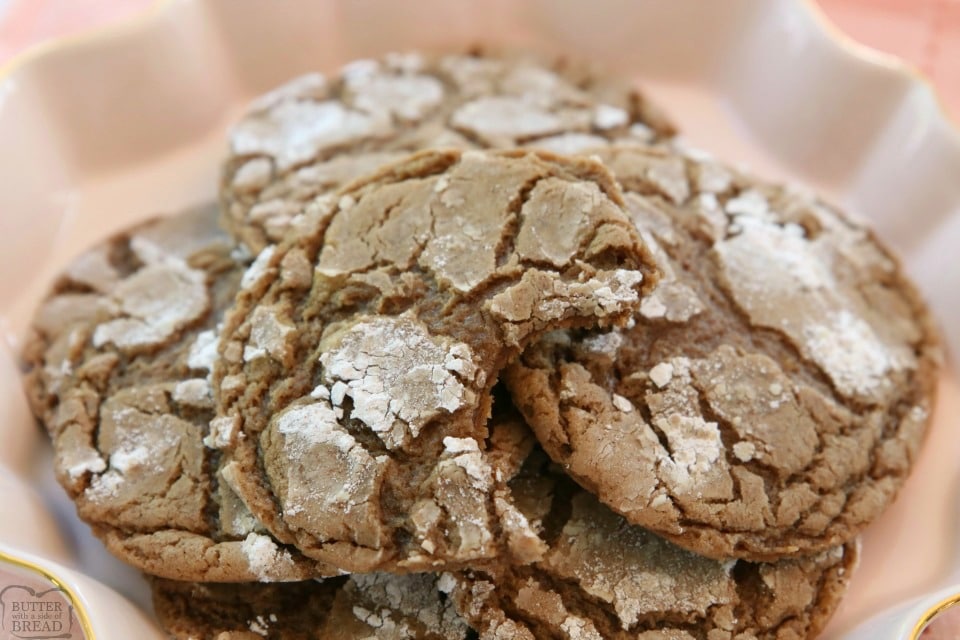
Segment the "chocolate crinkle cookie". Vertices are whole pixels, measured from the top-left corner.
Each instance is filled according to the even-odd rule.
[[[411,152],[431,148],[502,148],[526,146],[565,154],[619,140],[653,143],[672,138],[673,125],[631,85],[565,60],[479,52],[430,56],[413,53],[388,55],[380,59],[353,61],[329,77],[316,73],[303,76],[255,100],[231,131],[221,190],[224,227],[255,254],[270,244],[280,241],[295,216],[310,199],[345,184]]]
[[[912,466],[931,414],[941,352],[927,309],[895,259],[870,230],[809,194],[752,179],[710,159],[694,159],[651,149],[619,147],[596,151],[623,187],[628,209],[663,273],[629,328],[549,334],[504,372],[505,383],[548,454],[614,511],[684,547],[709,557],[771,560],[794,553],[819,553],[851,540],[891,502]]]
[[[407,158],[333,195],[312,201],[285,243],[265,249],[252,265],[223,330],[214,378],[219,394],[215,437],[228,461],[221,472],[247,507],[281,541],[293,543],[309,556],[349,571],[426,570],[494,557],[500,552],[502,528],[522,524],[497,497],[504,485],[485,456],[492,387],[500,370],[531,341],[552,329],[573,326],[609,326],[630,316],[657,278],[647,252],[623,210],[620,192],[599,162],[530,152],[428,151]]]
[[[350,640],[356,639],[409,640],[422,639],[451,640],[476,638],[476,633],[457,612],[453,600],[438,588],[439,574],[405,574],[371,573],[298,582],[230,584],[194,583],[157,579],[151,581],[155,610],[164,629],[176,640],[254,640],[264,637],[280,640]],[[533,435],[500,393],[490,420],[489,448],[486,456],[494,472],[511,479],[516,475],[534,447]],[[536,545],[536,552],[541,555],[544,549],[542,540],[533,532],[526,545]],[[521,518],[520,510],[513,510]]]
[[[208,206],[138,226],[94,247],[71,262],[37,312],[25,348],[27,393],[33,409],[52,439],[56,477],[76,504],[78,514],[115,555],[147,573],[178,579],[236,581],[265,580],[297,580],[336,572],[303,557],[294,549],[282,548],[263,531],[215,473],[220,453],[209,445],[215,404],[209,378],[216,354],[216,329],[226,307],[231,304],[247,265],[236,260],[229,237],[217,228],[217,208]]]
[[[494,567],[442,574],[437,586],[453,598],[461,615],[478,631],[481,640],[611,640],[615,639],[672,640],[796,639],[816,637],[839,603],[858,557],[857,543],[834,547],[810,556],[790,558],[771,563],[755,563],[742,560],[718,561],[694,554],[628,522],[570,480],[538,448],[510,484],[512,500],[544,540],[547,550],[539,561],[525,566],[503,563]]]

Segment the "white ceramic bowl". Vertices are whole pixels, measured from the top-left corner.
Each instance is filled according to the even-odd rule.
[[[414,4],[377,0],[167,0],[132,22],[34,51],[13,62],[0,79],[0,288],[0,323],[7,341],[0,349],[0,516],[0,549],[44,564],[89,607],[92,630],[100,640],[156,635],[148,619],[100,584],[110,585],[147,608],[147,593],[138,575],[107,556],[79,522],[52,479],[43,440],[31,421],[20,386],[16,355],[33,308],[58,270],[86,246],[139,219],[213,199],[228,126],[249,98],[306,70],[331,70],[347,60],[393,50],[455,48],[478,42],[570,53],[630,75],[672,113],[690,143],[770,177],[803,181],[871,221],[898,250],[933,306],[954,349],[960,346],[960,264],[952,254],[960,244],[960,134],[948,121],[927,83],[892,59],[851,44],[828,27],[813,7],[798,0],[485,0],[423,0]],[[862,563],[826,637],[908,638],[922,610],[954,592],[950,585],[960,583],[960,500],[960,439],[950,432],[960,421],[960,384],[948,373],[941,386],[941,404],[916,469],[897,502],[865,533]],[[853,631],[874,615],[889,615],[869,631]]]

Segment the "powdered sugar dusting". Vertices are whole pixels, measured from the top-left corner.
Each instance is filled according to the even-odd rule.
[[[271,91],[258,97],[247,106],[247,113],[254,113],[267,110],[278,104],[287,101],[303,100],[313,98],[321,98],[327,93],[328,83],[326,77],[320,73],[314,72],[299,76]]]
[[[311,160],[324,149],[374,136],[389,131],[389,121],[381,117],[349,109],[339,102],[331,101],[284,101],[274,105],[270,110],[252,115],[241,121],[232,131],[231,140],[232,152],[237,155],[262,154],[273,156],[279,171],[284,171],[298,164]]]
[[[640,314],[649,319],[665,319],[672,322],[685,322],[704,311],[704,305],[695,291],[678,276],[671,259],[653,235],[646,231],[641,231],[641,235],[646,245],[651,251],[661,272],[661,277],[653,291],[641,301]],[[675,235],[671,227],[667,227],[664,234],[671,242],[675,242]],[[646,220],[637,224],[642,228],[647,225]],[[651,213],[647,218],[653,218]]]
[[[176,383],[172,395],[173,400],[178,403],[184,405],[199,408],[211,408],[213,404],[212,388],[206,379],[187,379]]]
[[[566,155],[579,154],[599,148],[609,146],[608,139],[595,135],[576,132],[572,133],[565,133],[538,139],[524,146]]]
[[[241,543],[241,549],[247,560],[251,571],[262,581],[269,582],[280,578],[293,568],[293,559],[288,551],[280,549],[271,537],[251,532]]]
[[[606,332],[589,335],[583,340],[583,344],[586,349],[594,353],[600,353],[614,359],[624,342],[623,334],[618,330],[612,330]]]
[[[612,397],[612,402],[615,407],[620,411],[626,413],[632,412],[634,409],[634,407],[630,400],[623,396],[619,394],[614,393]]]
[[[339,426],[335,413],[327,402],[317,402],[293,408],[280,414],[276,420],[277,429],[282,434],[290,436],[296,436],[311,444],[331,444],[345,453],[355,446],[357,442],[349,433]]]
[[[770,219],[770,214],[769,203],[765,197],[759,192],[752,190],[748,190],[729,200],[726,204],[725,209],[727,213],[733,216],[746,216],[761,219]]]
[[[469,346],[429,334],[424,326],[407,314],[396,318],[373,318],[360,322],[344,334],[321,355],[320,360],[324,367],[324,381],[329,385],[343,382],[342,393],[353,400],[352,416],[372,428],[389,448],[397,448],[419,435],[421,429],[429,420],[442,413],[452,413],[472,400],[472,393],[458,380],[459,375],[471,381],[477,370]]]
[[[601,104],[594,107],[593,118],[593,123],[595,127],[602,130],[611,129],[624,126],[629,123],[630,118],[628,113],[621,108],[606,104]]]
[[[752,442],[742,441],[734,444],[732,449],[734,454],[737,459],[743,462],[747,462],[753,459],[757,454],[756,446]]]
[[[268,637],[269,629],[269,625],[263,616],[258,616],[249,622],[248,627],[250,631],[264,637]]]
[[[188,366],[192,369],[204,370],[211,372],[213,368],[217,355],[219,340],[217,333],[211,329],[198,333],[189,351],[187,361]]]
[[[846,395],[867,394],[888,383],[886,377],[889,371],[898,365],[887,348],[881,343],[870,325],[847,310],[827,314],[822,320],[822,324],[814,323],[805,326],[804,331],[807,346],[814,360],[827,372],[840,391]]]
[[[736,273],[736,277],[747,284],[758,294],[772,290],[776,291],[795,290],[798,286],[808,290],[832,288],[836,281],[826,265],[811,250],[809,241],[777,225],[747,218],[737,219],[742,232],[728,240],[717,244],[715,248],[727,268]]]
[[[645,400],[651,415],[651,422],[666,439],[667,450],[658,449],[655,454],[658,459],[657,476],[673,495],[685,495],[708,499],[732,499],[732,486],[719,424],[703,419],[698,396],[692,389],[691,359],[676,357],[657,365],[649,374],[661,383],[647,392]]]
[[[226,449],[238,437],[241,424],[241,420],[239,416],[233,415],[227,416],[219,416],[212,419],[209,425],[209,434],[203,438],[204,445],[213,449]]]
[[[668,362],[662,362],[651,368],[649,375],[651,380],[660,388],[664,387],[671,382],[673,372],[673,366]]]
[[[573,310],[581,314],[589,313],[600,318],[619,313],[635,304],[639,297],[637,287],[643,279],[642,272],[623,269],[618,269],[612,272],[602,272],[582,282],[567,282],[552,276],[545,276],[550,279],[536,283],[536,279],[545,280],[543,272],[526,271],[518,283],[493,296],[487,304],[492,312],[501,318],[513,322],[520,322],[536,318],[543,320],[554,320]]]
[[[816,363],[833,382],[840,393],[852,397],[875,397],[889,387],[886,377],[891,371],[911,366],[913,360],[907,349],[886,344],[861,313],[862,304],[856,292],[841,285],[831,271],[831,250],[804,237],[801,229],[795,225],[781,226],[746,215],[737,217],[740,233],[715,245],[729,287],[736,301],[756,324],[783,331],[804,355]]]
[[[344,590],[354,604],[352,611],[355,617],[374,630],[372,637],[381,638],[403,638],[426,637],[463,638],[467,632],[466,623],[457,615],[452,601],[440,597],[436,578],[429,574],[394,575],[385,573],[355,574]]]
[[[592,621],[578,616],[570,615],[562,622],[560,626],[570,640],[603,640],[603,636],[597,631]]]
[[[107,471],[99,476],[94,476],[84,495],[93,502],[105,502],[117,497],[127,479],[139,481],[148,476],[165,472],[163,463],[166,452],[180,445],[179,429],[184,423],[174,416],[145,413],[120,401],[108,400],[101,409],[102,430],[110,451]]]
[[[272,420],[270,428],[280,435],[279,444],[266,450],[268,476],[272,478],[284,477],[286,486],[278,492],[285,519],[291,525],[301,528],[322,539],[350,539],[363,546],[377,548],[381,543],[380,513],[374,497],[378,492],[387,460],[385,456],[374,457],[347,431],[339,425],[337,413],[325,399],[317,402],[295,406],[280,413]]]
[[[354,74],[345,78],[347,88],[351,92],[354,106],[368,112],[383,112],[407,121],[415,121],[421,119],[442,102],[444,95],[443,85],[433,77],[422,75]]]
[[[98,473],[104,471],[107,466],[104,460],[96,450],[88,447],[77,447],[72,449],[64,451],[61,455],[61,463],[59,466],[65,467],[71,479],[76,479],[88,472]]]
[[[243,358],[246,363],[266,356],[282,361],[286,356],[288,349],[288,339],[294,331],[293,325],[288,321],[280,308],[276,306],[258,306],[252,313],[250,321],[251,326],[249,342],[244,348]]]
[[[236,171],[232,179],[232,187],[239,191],[251,191],[261,189],[269,184],[272,174],[272,164],[267,158],[255,158],[240,166]]]
[[[492,470],[480,451],[476,441],[471,438],[456,438],[447,436],[443,440],[445,451],[450,454],[454,454],[452,460],[465,471],[470,478],[475,489],[486,490],[492,486],[493,475]]]
[[[658,418],[653,422],[668,438],[671,454],[661,461],[661,470],[675,488],[685,493],[694,491],[711,479],[714,467],[722,458],[724,449],[717,423],[708,421],[695,417],[673,415],[666,418]]]
[[[171,260],[165,263],[149,264],[121,282],[114,288],[111,295],[123,317],[102,323],[96,328],[93,338],[94,346],[99,348],[111,342],[121,349],[151,346],[163,343],[182,327],[200,317],[208,309],[209,299],[203,272],[194,270],[179,262]]]
[[[105,473],[94,477],[85,493],[86,497],[94,502],[101,502],[110,500],[112,498],[116,497],[124,481],[123,475],[117,471],[113,470],[109,470]]]
[[[248,289],[260,281],[265,274],[276,249],[276,245],[270,245],[263,249],[253,262],[247,269],[243,275],[241,281],[241,288]]]
[[[562,122],[555,114],[529,101],[514,96],[489,96],[479,98],[460,107],[452,116],[451,122],[454,127],[465,129],[479,135],[494,139],[512,139],[553,134],[562,129]]]

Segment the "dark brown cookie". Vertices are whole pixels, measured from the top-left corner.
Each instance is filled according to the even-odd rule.
[[[496,568],[443,574],[438,586],[452,595],[462,616],[478,631],[482,640],[612,640],[617,639],[668,640],[707,640],[812,638],[822,629],[840,601],[857,558],[856,544],[831,548],[816,555],[760,564],[742,560],[722,562],[696,555],[624,520],[566,477],[538,450],[529,458],[521,473],[511,483],[512,498],[531,524],[540,531],[548,549],[539,562],[525,566],[503,564]]]
[[[599,163],[528,152],[432,151],[414,155],[330,197],[313,200],[284,243],[263,250],[226,321],[215,375],[221,430],[216,436],[230,459],[221,472],[254,515],[280,540],[296,544],[305,554],[349,571],[425,570],[495,557],[510,535],[499,535],[516,521],[507,502],[496,498],[504,483],[485,455],[491,388],[500,369],[535,337],[560,326],[609,326],[637,309],[641,290],[652,286],[657,277],[636,232],[622,211],[620,193]]]
[[[911,468],[930,416],[941,354],[928,311],[895,259],[870,231],[812,196],[745,176],[709,159],[695,160],[655,150],[621,147],[597,152],[622,185],[631,215],[662,267],[663,276],[628,330],[551,333],[503,374],[507,387],[548,453],[585,487],[625,517],[689,549],[708,556],[770,560],[787,554],[817,552],[850,541],[891,502]]]
[[[611,140],[658,141],[672,136],[674,128],[635,89],[560,60],[545,62],[529,58],[483,54],[424,56],[415,53],[386,55],[383,59],[351,62],[330,79],[318,74],[306,75],[256,100],[230,134],[230,155],[226,161],[221,192],[225,227],[255,253],[279,239],[306,202],[413,151],[430,148],[495,148],[527,146],[563,153],[595,147]]]
[[[468,637],[469,628],[456,612],[452,602],[436,588],[436,576],[426,574],[394,575],[380,573],[302,582],[265,584],[261,583],[231,584],[193,583],[156,579],[152,581],[154,608],[164,629],[176,640],[350,640],[463,640]]]
[[[116,555],[146,572],[171,578],[202,580],[299,580],[333,571],[301,558],[295,550],[278,547],[216,475],[218,451],[209,446],[214,403],[209,377],[216,351],[216,326],[239,286],[245,267],[231,256],[232,241],[216,227],[216,207],[208,207],[144,224],[98,245],[72,262],[37,312],[25,354],[29,369],[26,386],[36,416],[45,424],[54,444],[56,477],[76,503],[78,513]]]

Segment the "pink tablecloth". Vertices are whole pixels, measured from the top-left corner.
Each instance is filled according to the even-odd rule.
[[[833,22],[856,40],[901,57],[924,72],[934,83],[955,117],[960,121],[960,0],[816,0],[818,4]],[[130,16],[151,5],[155,0],[0,0],[0,62],[35,43],[70,34]]]

